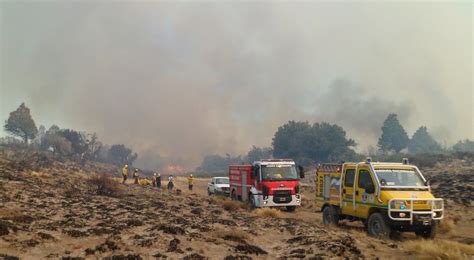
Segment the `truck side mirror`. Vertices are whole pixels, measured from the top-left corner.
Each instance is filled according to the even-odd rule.
[[[425,182],[425,186],[430,186],[431,183],[430,180],[426,180]]]
[[[365,187],[365,193],[369,194],[373,194],[375,191],[375,187],[372,185]]]
[[[300,165],[298,165],[299,174],[301,179],[303,179],[305,176],[304,172],[304,168]]]

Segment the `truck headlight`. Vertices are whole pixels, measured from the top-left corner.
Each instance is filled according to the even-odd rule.
[[[400,200],[394,200],[396,201],[392,201],[390,205],[391,207],[391,208],[395,209],[399,209],[403,210],[406,209],[407,206],[405,202]]]
[[[433,202],[433,209],[437,209],[436,210],[444,208],[443,207],[443,201],[441,200],[436,200],[434,201]]]

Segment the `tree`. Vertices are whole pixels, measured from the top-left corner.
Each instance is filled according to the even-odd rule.
[[[72,145],[67,139],[53,131],[47,131],[43,138],[42,139],[41,143],[41,147],[46,150],[48,150],[52,149],[52,152],[59,155],[66,156],[70,155],[72,151]]]
[[[205,156],[201,165],[201,166],[196,170],[200,172],[213,173],[223,173],[227,170],[229,165],[231,164],[235,164],[242,163],[243,161],[241,156],[238,156],[234,157],[228,154],[225,155],[227,156],[213,155],[209,155]]]
[[[86,158],[88,159],[95,160],[99,160],[100,155],[101,151],[103,148],[103,144],[98,139],[98,137],[96,133],[91,133],[93,134],[87,134],[86,139],[86,148],[87,146],[86,153]]]
[[[301,122],[289,121],[288,123],[278,128],[273,139],[273,156],[276,158],[291,158],[302,164],[311,164],[315,162],[323,162],[341,160],[346,160],[354,158],[355,152],[350,148],[356,145],[355,141],[346,137],[346,133],[342,127],[323,122],[321,123],[316,123],[311,126],[308,122]]]
[[[464,139],[466,140],[461,141],[463,140],[458,141],[453,147],[453,151],[458,152],[469,152],[473,153],[474,151],[474,141],[468,140],[470,139]]]
[[[22,103],[17,110],[11,112],[8,119],[5,123],[4,127],[5,131],[15,136],[19,136],[23,139],[25,144],[28,144],[28,139],[33,139],[36,135],[38,131],[34,121],[31,116],[30,109],[26,107],[24,103]]]
[[[308,141],[311,130],[311,125],[307,122],[303,122],[289,121],[289,122],[279,127],[272,140],[273,152],[273,158],[292,158],[299,161],[308,161],[307,155],[305,152],[306,141]]]
[[[262,159],[268,159],[272,157],[273,152],[272,148],[268,147],[261,148],[259,147],[253,146],[251,150],[248,152],[246,160],[247,161],[251,163]]]
[[[441,149],[441,147],[428,132],[426,127],[425,126],[421,126],[414,134],[409,142],[408,147],[408,149],[409,153],[413,154],[424,153],[428,153],[439,152]]]
[[[343,128],[335,124],[334,125],[324,122],[320,123],[315,123],[312,127],[311,135],[306,146],[308,156],[317,162],[345,160],[352,159],[355,153],[350,147],[356,146],[355,140],[346,138],[346,133]]]
[[[108,157],[109,161],[115,164],[119,165],[128,164],[132,164],[134,160],[135,161],[138,156],[135,152],[134,154],[133,151],[129,148],[122,144],[116,144],[111,146],[108,152]]]
[[[385,152],[386,151],[390,151],[392,150],[398,153],[403,149],[407,147],[409,140],[409,138],[406,132],[402,126],[399,122],[396,114],[389,114],[382,127],[382,134],[378,141],[378,145],[381,150]]]
[[[68,129],[60,129],[57,134],[63,137],[71,143],[72,153],[77,155],[81,155],[85,152],[87,151],[87,146],[86,139],[83,133],[74,130]]]

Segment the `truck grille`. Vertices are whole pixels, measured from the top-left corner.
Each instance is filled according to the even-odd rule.
[[[222,191],[229,191],[229,187],[222,187],[222,189],[221,187]]]
[[[278,204],[281,203],[290,203],[292,200],[291,194],[291,190],[277,190],[273,192],[273,202]]]

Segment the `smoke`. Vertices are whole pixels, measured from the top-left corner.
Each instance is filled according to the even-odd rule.
[[[192,167],[198,165],[204,155],[218,153],[242,154],[254,145],[269,146],[276,128],[289,120],[327,121],[341,125],[359,143],[360,149],[376,143],[382,123],[388,113],[396,112],[410,135],[421,125],[425,125],[441,141],[451,143],[461,138],[474,138],[472,66],[472,6],[468,3],[345,3],[301,2],[297,3],[243,2],[108,2],[16,2],[2,1],[1,5],[1,93],[0,117],[4,118],[24,100],[30,108],[38,124],[56,124],[65,127],[97,132],[104,141],[110,143],[125,143],[140,154],[140,164],[151,168],[161,164],[163,160]]]

